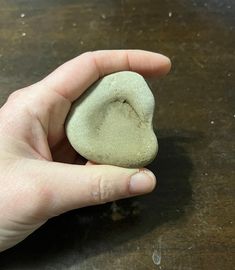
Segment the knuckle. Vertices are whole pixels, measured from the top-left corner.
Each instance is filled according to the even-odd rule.
[[[7,100],[8,102],[12,102],[19,99],[22,95],[24,92],[24,90],[22,89],[18,90],[17,90],[11,93],[8,98]]]
[[[93,53],[93,51],[87,51],[83,53],[82,52],[81,56],[86,57],[88,56],[89,58]]]
[[[108,202],[110,199],[110,189],[108,183],[103,175],[96,175],[94,181],[95,184],[92,190],[92,196],[95,202],[95,203],[100,204]]]

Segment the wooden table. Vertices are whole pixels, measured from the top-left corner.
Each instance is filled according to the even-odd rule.
[[[151,81],[157,103],[156,118],[160,149],[158,157],[151,166],[158,178],[158,189],[150,195],[119,202],[115,205],[109,204],[77,210],[53,219],[16,247],[0,254],[0,269],[7,270],[91,269],[96,270],[124,269],[201,270],[232,270],[235,262],[234,215],[235,150],[234,138],[235,128],[235,6],[234,0],[177,0],[173,1],[153,0],[59,0],[55,1],[39,0],[0,0],[0,99],[1,105],[13,90],[35,82],[40,79],[66,60],[88,50],[122,48],[140,48],[164,53],[172,59],[173,67],[172,72],[164,79]]]

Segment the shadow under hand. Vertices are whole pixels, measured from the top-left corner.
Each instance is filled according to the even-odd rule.
[[[73,211],[52,219],[40,229],[17,246],[5,252],[0,255],[0,265],[5,269],[38,269],[34,266],[40,265],[39,269],[46,265],[46,261],[52,263],[57,260],[59,255],[60,266],[67,267],[78,263],[88,257],[109,251],[114,247],[139,236],[151,231],[158,226],[166,222],[174,222],[184,215],[184,208],[191,203],[192,192],[189,180],[193,167],[190,159],[185,149],[188,143],[192,143],[198,137],[190,133],[178,136],[169,131],[158,132],[159,150],[157,158],[149,167],[157,176],[158,182],[158,188],[152,193],[145,196],[118,201],[116,204],[111,203],[104,205],[89,207]],[[57,269],[61,269],[57,264]]]
[[[191,202],[192,192],[191,185],[189,181],[193,167],[192,163],[184,147],[186,143],[191,143],[192,139],[188,137],[176,136],[169,136],[165,137],[159,137],[159,152],[156,160],[147,167],[157,176],[158,184],[157,188],[153,195],[148,196],[144,200],[145,204],[151,205],[147,214],[152,220],[155,226],[169,221],[173,221],[181,217],[184,213],[184,209]]]

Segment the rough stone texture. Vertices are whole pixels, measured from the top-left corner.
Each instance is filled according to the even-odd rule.
[[[136,73],[127,71],[123,71],[106,76],[97,82],[86,91],[82,97],[75,101],[68,116],[66,124],[66,131],[69,141],[76,151],[89,160],[102,164],[109,164],[127,167],[135,167],[144,166],[151,162],[156,155],[158,147],[157,140],[152,127],[152,121],[155,103],[154,98],[147,84],[142,76]]]

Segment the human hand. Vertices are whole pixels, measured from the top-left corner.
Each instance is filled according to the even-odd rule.
[[[150,171],[143,169],[129,169],[105,165],[93,165],[88,161],[85,165],[81,165],[81,159],[67,141],[64,130],[64,123],[72,102],[78,98],[91,84],[104,75],[123,70],[131,70],[147,76],[158,76],[166,74],[170,69],[170,63],[169,59],[161,55],[144,51],[135,50],[121,51],[99,51],[86,53],[64,64],[38,83],[14,92],[0,110],[0,242],[0,251],[10,248],[25,238],[52,217],[73,209],[95,204],[99,204],[128,197],[142,194],[152,191],[156,182],[154,175]]]

